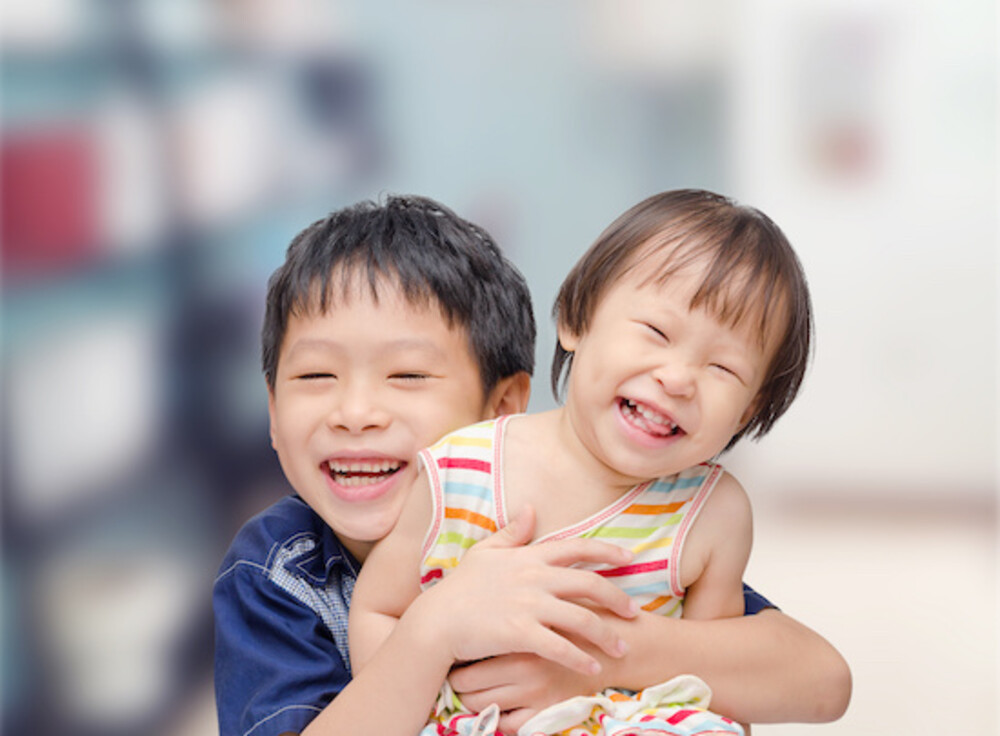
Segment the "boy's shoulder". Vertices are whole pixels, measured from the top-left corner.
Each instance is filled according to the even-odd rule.
[[[247,521],[237,533],[222,562],[216,582],[239,571],[259,574],[268,578],[283,571],[322,584],[337,567],[342,569],[341,575],[356,576],[360,566],[342,545],[330,527],[299,496],[291,495],[279,500]]]

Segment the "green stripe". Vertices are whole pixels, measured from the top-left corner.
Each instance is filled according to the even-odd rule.
[[[654,526],[652,527],[603,527],[596,530],[592,533],[587,535],[595,538],[609,537],[616,538],[643,538],[648,537],[660,527]]]
[[[456,544],[465,549],[467,549],[475,544],[477,540],[471,537],[466,536],[458,532],[442,532],[436,540],[436,544]]]

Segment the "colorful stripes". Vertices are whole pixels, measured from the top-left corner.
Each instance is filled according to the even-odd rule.
[[[602,576],[613,581],[638,602],[643,610],[661,615],[680,616],[684,591],[677,586],[680,548],[691,521],[710,491],[708,480],[719,474],[718,466],[706,464],[638,486],[595,515],[567,527],[545,535],[544,540],[579,536],[593,538],[630,549],[634,557],[630,565],[595,570]],[[425,541],[421,572],[421,585],[429,585],[451,571],[470,547],[497,531],[506,506],[500,474],[503,465],[504,432],[511,416],[466,427],[446,437],[423,455],[434,497],[434,518]]]

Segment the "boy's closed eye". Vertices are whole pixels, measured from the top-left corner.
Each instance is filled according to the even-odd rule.
[[[433,377],[431,373],[419,371],[399,371],[389,375],[390,380],[398,383],[407,384],[418,384],[425,382]]]
[[[307,372],[296,376],[297,380],[311,381],[327,379],[336,379],[337,377],[335,374],[327,372]]]

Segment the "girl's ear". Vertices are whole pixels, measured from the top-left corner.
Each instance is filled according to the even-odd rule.
[[[527,409],[530,396],[531,380],[529,373],[522,371],[502,379],[498,382],[487,398],[483,419],[490,419],[503,415],[524,413]]]
[[[738,431],[742,431],[753,418],[759,409],[761,398],[759,394],[750,402],[740,419]]]
[[[561,323],[557,327],[557,335],[560,346],[567,352],[574,352],[580,341],[579,335],[575,334],[570,328]]]

